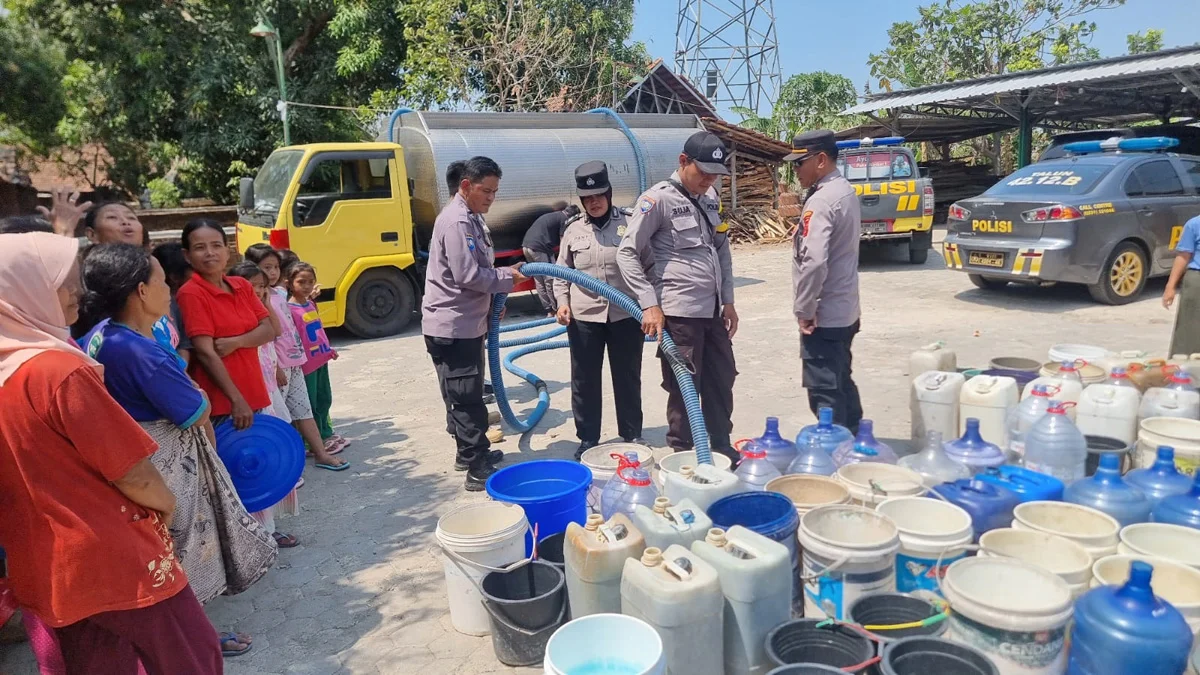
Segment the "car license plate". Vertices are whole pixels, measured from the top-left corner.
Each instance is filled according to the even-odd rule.
[[[861,230],[863,234],[879,234],[888,232],[888,222],[863,222],[861,225]]]
[[[1004,268],[1005,264],[1005,257],[1003,253],[987,252],[971,252],[969,255],[969,264],[995,268]]]

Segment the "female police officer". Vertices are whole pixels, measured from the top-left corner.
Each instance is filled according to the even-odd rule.
[[[601,297],[563,280],[554,279],[554,291],[558,305],[557,320],[568,328],[571,360],[572,407],[580,445],[575,455],[577,461],[584,451],[599,443],[602,415],[602,374],[604,355],[607,346],[613,387],[619,435],[627,442],[642,442],[641,369],[644,337],[640,323],[623,310]],[[626,214],[612,204],[612,191],[606,165],[600,161],[591,161],[577,167],[575,177],[584,212],[569,222],[562,237],[557,263],[581,271],[610,285],[628,295],[632,294],[617,266],[616,252],[626,228]]]

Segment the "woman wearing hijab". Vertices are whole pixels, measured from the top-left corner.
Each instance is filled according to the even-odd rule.
[[[559,323],[567,326],[571,359],[572,408],[580,445],[574,456],[578,460],[586,450],[599,444],[602,416],[602,376],[604,355],[607,348],[612,380],[619,435],[627,442],[642,442],[641,366],[644,338],[640,324],[626,312],[604,298],[563,280],[554,279],[554,289],[558,305],[557,318]],[[626,214],[612,205],[612,191],[606,165],[599,160],[579,165],[574,176],[585,213],[568,223],[561,242],[557,264],[577,269],[610,285],[628,295],[633,295],[616,265],[616,252],[626,228]]]
[[[20,605],[53,630],[69,673],[137,674],[139,661],[149,675],[222,673],[221,655],[216,636],[179,565],[168,530],[175,513],[175,498],[149,459],[158,446],[107,393],[97,364],[72,343],[67,326],[77,318],[80,288],[76,240],[50,233],[0,235],[0,494],[4,495],[5,516],[0,519],[0,538],[6,549],[10,585]]]

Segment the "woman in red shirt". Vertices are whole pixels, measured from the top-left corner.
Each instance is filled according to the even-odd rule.
[[[96,364],[72,343],[67,326],[77,318],[80,286],[76,257],[78,242],[51,233],[0,234],[0,509],[0,541],[6,549],[11,588],[19,603],[55,631],[69,673],[137,674],[139,661],[149,675],[222,673],[221,654],[215,634],[176,559],[168,529],[175,507],[175,498],[149,460],[157,446],[108,394]]]

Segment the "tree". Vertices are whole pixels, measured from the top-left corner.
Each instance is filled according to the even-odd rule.
[[[60,47],[43,31],[32,29],[23,30],[10,18],[0,17],[0,143],[19,144],[44,152],[55,143],[55,125],[65,112],[66,103],[60,83],[66,71],[67,61]]]
[[[837,130],[853,127],[863,120],[858,116],[841,116],[841,112],[858,102],[854,84],[844,76],[823,71],[816,72],[793,75],[783,85],[770,117],[761,117],[748,108],[734,107],[730,111],[742,116],[741,125],[772,137],[788,141],[799,132],[822,128]]]
[[[1161,50],[1164,45],[1163,38],[1164,34],[1163,30],[1157,29],[1150,29],[1143,33],[1139,32],[1127,35],[1128,54],[1132,55],[1149,53]]]

